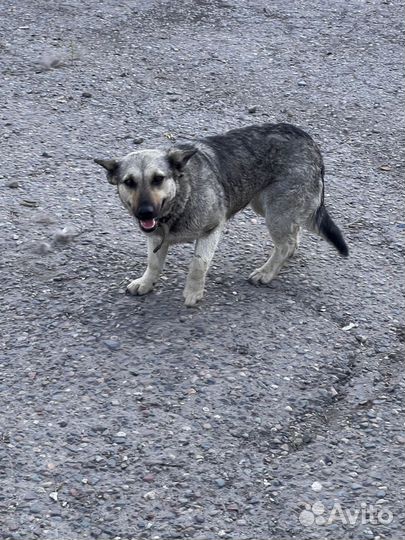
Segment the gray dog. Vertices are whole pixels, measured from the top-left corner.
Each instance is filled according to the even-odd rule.
[[[268,260],[249,276],[252,284],[267,284],[276,276],[287,259],[292,256],[298,245],[300,233],[303,227],[324,237],[344,256],[348,256],[348,248],[340,231],[327,212],[324,203],[324,167],[319,149],[310,136],[300,129],[289,124],[265,124],[230,131],[223,135],[211,136],[197,141],[192,145],[178,145],[168,150],[141,150],[133,152],[120,159],[95,159],[96,163],[106,168],[108,181],[117,186],[120,198],[148,238],[148,265],[144,274],[129,284],[127,289],[130,294],[141,295],[151,292],[162,271],[170,244],[195,241],[195,248],[184,291],[185,304],[193,307],[203,296],[205,278],[226,221],[249,204],[255,212],[264,217],[275,248]]]

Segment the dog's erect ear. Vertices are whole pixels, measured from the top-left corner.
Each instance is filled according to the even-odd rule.
[[[184,148],[178,147],[174,147],[168,150],[167,156],[170,164],[173,168],[178,170],[182,170],[189,160],[198,150],[194,147],[188,147]]]
[[[115,176],[115,174],[118,168],[118,161],[113,159],[99,159],[95,158],[94,162],[102,166],[107,172],[107,178],[110,184],[116,185],[117,184],[117,180]]]

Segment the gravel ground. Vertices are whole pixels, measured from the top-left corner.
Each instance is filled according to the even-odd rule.
[[[3,0],[0,20],[2,163],[0,174],[1,224],[2,352],[0,356],[0,538],[5,540],[148,539],[242,540],[319,539],[400,539],[405,533],[401,475],[405,438],[401,413],[404,382],[400,368],[405,337],[400,281],[403,274],[403,166],[402,5],[396,0],[304,0],[293,2],[254,0],[49,1]],[[92,158],[121,155],[139,146],[162,145],[263,121],[295,123],[310,132],[323,148],[327,171],[327,203],[351,246],[351,257],[344,261],[324,242],[307,234],[296,257],[271,286],[256,288],[246,282],[247,275],[264,260],[270,246],[263,223],[248,209],[230,222],[211,269],[204,301],[195,309],[184,308],[181,297],[191,246],[173,247],[165,275],[154,294],[140,298],[124,296],[125,282],[140,275],[145,265],[145,243]]]

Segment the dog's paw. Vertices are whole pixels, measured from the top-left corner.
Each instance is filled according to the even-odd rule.
[[[265,284],[266,284],[270,283],[275,276],[272,272],[265,272],[260,268],[255,270],[250,274],[249,278],[249,282],[254,285]]]
[[[134,295],[143,295],[148,293],[153,290],[153,288],[154,284],[149,281],[148,281],[141,277],[132,281],[127,287],[126,290],[127,294]]]
[[[195,306],[199,300],[201,300],[203,297],[204,292],[202,288],[201,290],[195,291],[189,291],[185,290],[183,294],[185,301],[185,305],[189,307]]]

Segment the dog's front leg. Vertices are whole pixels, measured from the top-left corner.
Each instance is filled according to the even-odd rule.
[[[161,244],[161,237],[150,237],[148,240],[148,256],[147,269],[141,277],[132,281],[127,287],[127,293],[134,295],[143,295],[151,291],[158,280],[163,269],[168,249],[168,243],[164,242],[155,254],[154,250]]]
[[[219,225],[206,236],[197,240],[195,246],[194,255],[189,270],[183,295],[185,299],[185,306],[194,306],[203,296],[205,280],[208,269],[218,244],[223,227],[223,224]]]

